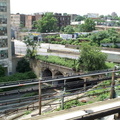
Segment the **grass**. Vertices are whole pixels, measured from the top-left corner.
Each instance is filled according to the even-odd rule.
[[[27,93],[21,96],[24,97],[28,97],[36,95],[38,95],[38,92],[30,92],[32,93]]]
[[[23,114],[26,115],[27,115],[31,113],[33,111],[27,111]]]
[[[115,68],[113,67],[117,64],[110,62],[106,62],[107,69],[108,68]]]
[[[38,61],[39,60],[43,60],[42,61],[51,63],[60,65],[65,66],[71,68],[73,68],[75,66],[76,60],[67,58],[63,58],[56,56],[44,56],[41,55],[37,56]]]

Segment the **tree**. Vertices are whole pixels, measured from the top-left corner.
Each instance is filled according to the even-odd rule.
[[[68,34],[71,34],[75,32],[72,26],[69,25],[64,28],[64,32]]]
[[[95,30],[95,22],[91,19],[89,18],[85,20],[85,24],[86,32],[92,32],[90,31]]]
[[[114,45],[115,45],[119,36],[118,35],[117,31],[113,28],[112,28],[108,30],[109,38]]]
[[[30,65],[28,59],[23,58],[19,61],[18,61],[16,69],[16,71],[22,73],[31,71]]]
[[[26,43],[27,49],[26,57],[30,59],[35,59],[35,58],[37,54],[37,50],[38,42],[34,41],[31,37],[32,35],[30,33],[28,37],[27,35],[24,39],[24,41],[25,45]]]
[[[79,15],[80,16],[76,16],[75,21],[81,21],[85,19],[84,17]]]
[[[33,40],[32,37],[31,33],[30,35],[25,37],[24,42],[26,44],[27,48],[26,58],[29,59],[30,63],[30,67],[34,72],[39,79],[40,73],[38,73],[38,71],[36,69],[37,65],[38,67],[38,62],[36,58],[37,54],[37,48],[39,44],[38,42]]]
[[[107,58],[106,54],[101,52],[100,49],[94,46],[94,47],[87,44],[82,44],[80,51],[80,56],[77,63],[77,68],[87,71],[101,70],[102,69],[106,68],[105,62]]]
[[[106,37],[107,39],[109,35],[108,35],[107,31],[100,31],[100,32],[92,34],[90,37],[93,43],[96,43],[99,47],[101,42],[101,41],[105,39]]]
[[[3,68],[0,64],[0,77],[6,76],[5,75],[5,71],[4,66]]]
[[[63,13],[63,16],[67,16],[68,14],[67,13]]]
[[[85,23],[78,26],[79,33],[80,32],[92,32],[90,31],[95,30],[95,23],[92,19],[88,18],[85,20]]]
[[[41,19],[36,22],[34,22],[35,25],[34,26],[38,29],[36,30],[43,33],[50,32],[52,32],[50,31],[55,32],[57,29],[57,20],[53,15],[53,13],[45,13],[45,14]]]

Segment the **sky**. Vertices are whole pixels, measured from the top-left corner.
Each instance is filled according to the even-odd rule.
[[[85,15],[88,13],[98,13],[100,15],[107,15],[113,13],[111,12],[116,12],[120,17],[120,0],[10,0],[11,4],[11,13],[15,14],[16,13],[30,14],[43,12],[64,13],[72,14]]]

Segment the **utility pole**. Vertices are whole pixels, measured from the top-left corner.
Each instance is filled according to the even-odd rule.
[[[112,79],[111,88],[110,95],[110,99],[113,99],[115,96],[115,91],[114,87],[115,83],[115,74],[114,70],[115,70],[114,68],[112,75]]]

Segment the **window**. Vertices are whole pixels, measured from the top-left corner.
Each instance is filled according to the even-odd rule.
[[[5,15],[0,15],[0,24],[7,24],[7,16]]]
[[[8,40],[6,39],[0,39],[0,48],[5,47],[9,46],[8,45]]]
[[[4,59],[8,58],[8,50],[0,50],[0,59]]]
[[[5,2],[0,2],[0,12],[7,12],[7,3]]]
[[[0,30],[0,35],[7,35],[7,27],[2,27],[1,25]]]

